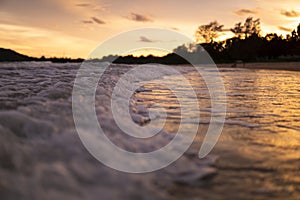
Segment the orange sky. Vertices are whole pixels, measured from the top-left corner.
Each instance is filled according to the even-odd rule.
[[[261,19],[263,34],[270,32],[274,32],[285,35],[292,29],[296,28],[300,21],[300,5],[299,0],[282,0],[278,1],[270,0],[193,0],[177,1],[165,0],[166,1],[157,0],[148,1],[142,0],[132,0],[130,1],[120,0],[9,0],[0,0],[0,47],[13,49],[21,53],[39,57],[43,55],[48,56],[87,57],[90,52],[100,43],[116,34],[136,28],[149,27],[173,29],[190,37],[192,37],[198,25],[209,23],[210,21],[217,20],[227,28],[233,27],[235,23],[242,21],[249,16]],[[139,39],[145,36],[142,35],[137,38],[141,43],[146,41]],[[178,45],[174,43],[170,50]],[[225,37],[229,35],[223,35],[221,39]],[[149,41],[153,41],[148,36]]]

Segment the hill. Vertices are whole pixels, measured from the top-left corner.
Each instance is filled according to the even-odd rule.
[[[29,61],[34,59],[32,58],[27,56],[16,52],[12,50],[8,49],[0,48],[0,62],[7,61]]]
[[[59,57],[51,57],[47,58],[43,56],[39,58],[34,57],[30,57],[19,53],[10,49],[0,48],[0,62],[9,62],[28,61],[47,61],[60,63],[75,62],[82,62],[85,60],[81,58],[72,59],[72,58],[63,57],[57,58]]]

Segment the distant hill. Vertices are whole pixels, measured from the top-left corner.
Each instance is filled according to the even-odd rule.
[[[34,60],[34,59],[28,56],[21,54],[9,49],[0,48],[0,62],[7,61],[27,61]]]
[[[61,63],[65,63],[70,62],[77,63],[82,62],[85,60],[81,58],[71,59],[73,58],[61,57],[59,58],[55,57],[51,57],[47,58],[43,56],[39,58],[34,57],[30,57],[19,53],[10,49],[0,48],[0,62],[9,62],[28,61],[42,61],[40,62],[47,61]]]

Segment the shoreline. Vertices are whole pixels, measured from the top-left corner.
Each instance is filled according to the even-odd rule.
[[[255,69],[259,69],[276,70],[281,70],[296,71],[300,71],[300,62],[263,62],[253,63],[249,63],[243,62],[245,63],[238,63],[220,64],[216,64],[218,68],[238,68]]]
[[[298,71],[300,71],[300,62],[293,61],[289,62],[285,62],[249,62],[229,63],[216,63],[217,68],[237,68],[254,69],[258,69],[277,70]],[[10,63],[36,63],[55,64],[80,64],[84,62],[64,62],[58,63],[60,62],[42,61],[13,61],[9,62],[0,62],[0,69],[5,65],[10,65]],[[158,63],[132,64],[126,64],[112,63],[112,65],[139,65],[156,64],[160,64]],[[182,66],[187,64],[182,64],[170,65],[166,64],[164,65],[171,66]]]

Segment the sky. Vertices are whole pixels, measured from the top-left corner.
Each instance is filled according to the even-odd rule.
[[[284,36],[296,28],[300,21],[300,5],[299,0],[221,0],[186,0],[182,1],[160,0],[109,0],[0,0],[0,47],[12,49],[27,55],[39,57],[43,55],[48,57],[53,56],[78,58],[76,57],[86,58],[97,46],[115,35],[134,29],[147,27],[168,29],[173,30],[192,38],[198,26],[216,20],[227,28],[231,28],[238,22],[244,21],[248,17],[260,18],[261,22],[262,32],[264,34],[271,32],[275,32]],[[136,41],[142,43],[158,42],[150,36],[137,35]],[[231,36],[230,33],[225,33],[219,38],[222,39]],[[168,48],[175,48],[178,44],[173,42]],[[112,53],[107,50],[107,54]]]

